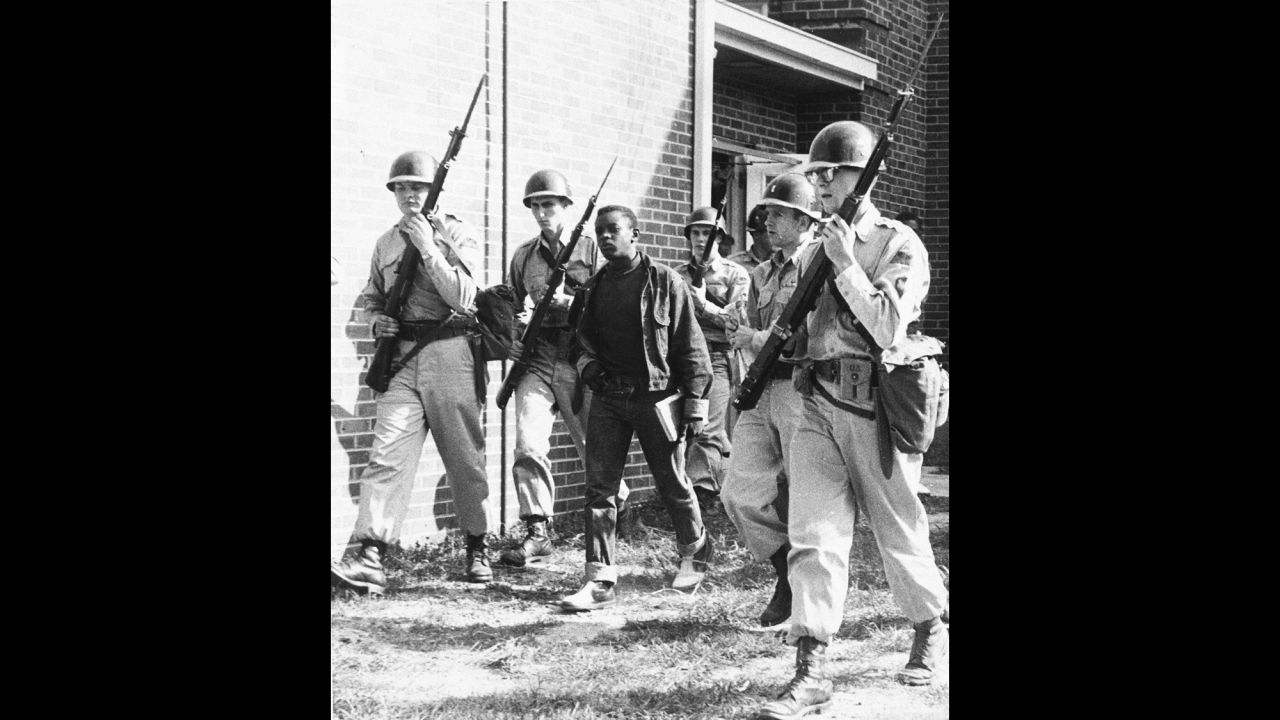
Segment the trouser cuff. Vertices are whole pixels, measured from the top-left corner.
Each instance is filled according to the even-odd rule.
[[[584,573],[586,581],[595,581],[617,583],[617,570],[615,566],[608,565],[598,562],[586,562],[584,568]]]
[[[682,544],[677,542],[677,546],[678,554],[682,557],[687,557],[693,555],[701,549],[707,540],[707,535],[705,527],[700,537],[692,543],[688,544]]]

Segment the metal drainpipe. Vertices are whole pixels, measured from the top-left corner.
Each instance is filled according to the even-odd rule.
[[[508,82],[508,49],[507,40],[508,14],[508,2],[502,1],[502,41],[501,63],[502,71],[502,154],[501,231],[502,260],[504,267],[507,259],[508,203],[506,180],[508,161],[508,110],[507,94]],[[506,463],[508,442],[507,432],[506,411],[504,407],[500,421],[501,435],[500,478],[500,517],[499,530],[500,534],[505,533],[508,468]],[[508,370],[507,361],[501,363],[504,377]]]

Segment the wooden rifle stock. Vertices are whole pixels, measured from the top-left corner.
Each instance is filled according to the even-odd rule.
[[[827,256],[823,244],[819,243],[787,304],[769,329],[769,336],[741,383],[732,405],[740,411],[750,410],[756,406],[785,344],[796,331],[816,304],[820,292],[832,274],[833,263]],[[845,222],[851,225],[863,200],[867,195],[893,140],[895,127],[905,103],[915,95],[912,85],[922,66],[929,48],[941,27],[942,16],[925,46],[915,69],[893,105],[885,124],[885,131],[878,140],[852,191],[837,212]]]
[[[565,281],[566,267],[587,223],[593,211],[599,194],[602,190],[616,162],[616,156],[595,195],[591,196],[582,217],[575,227],[567,244],[563,246],[556,259],[556,264],[547,280],[546,287],[542,297],[535,308],[521,338],[523,349],[519,358],[515,359],[495,399],[498,409],[503,410],[520,382],[528,371],[529,365],[535,357],[541,339],[539,333],[550,310],[550,306],[556,289]]]
[[[423,207],[423,212],[434,212],[450,166],[458,154],[481,89],[488,78],[486,72],[479,81],[466,115],[462,124],[449,132],[451,139],[444,156],[436,169],[426,202]],[[383,314],[398,319],[405,299],[422,259],[420,251],[404,237],[406,246],[396,269],[396,280],[384,306]],[[393,359],[397,346],[396,338],[376,337],[375,349],[365,377],[365,384],[377,392],[386,392],[392,378],[398,369],[393,367]]]

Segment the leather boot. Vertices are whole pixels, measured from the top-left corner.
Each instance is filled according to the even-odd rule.
[[[492,578],[492,571],[490,567],[490,560],[487,553],[487,538],[485,534],[467,536],[467,577],[470,582],[477,583],[488,583]]]
[[[527,534],[520,546],[504,551],[500,556],[500,560],[505,564],[517,567],[524,567],[528,561],[537,558],[548,557],[552,554],[551,543],[547,533],[547,521],[545,517],[537,516],[530,516],[526,521]]]
[[[377,595],[385,593],[386,580],[381,558],[385,555],[386,545],[379,541],[366,539],[361,541],[361,549],[356,556],[345,559],[340,563],[331,563],[331,586],[336,586],[363,594],[367,592]]]
[[[787,558],[789,553],[790,547],[789,543],[784,543],[769,559],[777,574],[777,579],[774,592],[767,606],[759,618],[760,625],[768,627],[776,625],[788,619],[791,615],[792,593],[788,578]]]
[[[830,707],[834,684],[826,677],[826,654],[827,644],[819,642],[814,637],[800,637],[797,645],[796,674],[776,699],[763,707],[756,718],[767,720],[792,720]]]
[[[897,680],[904,684],[917,686],[930,684],[947,650],[949,639],[947,627],[940,618],[936,617],[930,620],[914,625],[915,637],[907,665],[897,675]]]

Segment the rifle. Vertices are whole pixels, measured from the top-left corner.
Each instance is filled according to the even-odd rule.
[[[700,258],[695,255],[690,265],[690,278],[692,287],[702,287],[707,264],[709,260],[712,249],[719,239],[719,235],[722,231],[719,224],[729,197],[729,189],[730,185],[726,184],[726,190],[718,207],[714,223],[714,228],[705,244]],[[721,308],[725,307],[726,303],[708,294],[706,299]]]
[[[769,336],[741,383],[733,404],[740,411],[750,410],[756,406],[784,345],[804,321],[815,305],[819,294],[832,275],[833,263],[827,256],[823,246],[819,243],[808,267],[800,278],[790,299],[769,329]],[[854,188],[838,210],[839,216],[851,225],[862,202],[867,195],[894,138],[894,130],[903,107],[914,95],[913,83],[921,70],[929,49],[942,25],[943,13],[925,45],[915,69],[899,93],[884,125],[885,131],[878,140]]]
[[[485,72],[478,84],[462,124],[449,132],[451,139],[442,160],[437,167],[421,214],[434,213],[443,184],[452,163],[458,154],[481,89],[488,78]],[[383,311],[387,315],[399,320],[399,313],[422,259],[420,251],[402,233],[406,247],[396,269],[396,279]],[[375,349],[365,380],[366,385],[378,392],[386,392],[392,378],[400,368],[393,368],[392,359],[397,346],[396,338],[377,337],[375,341]]]
[[[523,349],[519,358],[515,359],[496,397],[496,405],[502,411],[535,357],[541,339],[539,335],[542,326],[549,312],[555,289],[565,282],[567,264],[594,209],[595,204],[617,160],[615,156],[596,194],[592,195],[580,220],[572,231],[569,241],[562,248],[556,259],[556,264],[546,282],[546,289],[533,312],[521,338]]]

